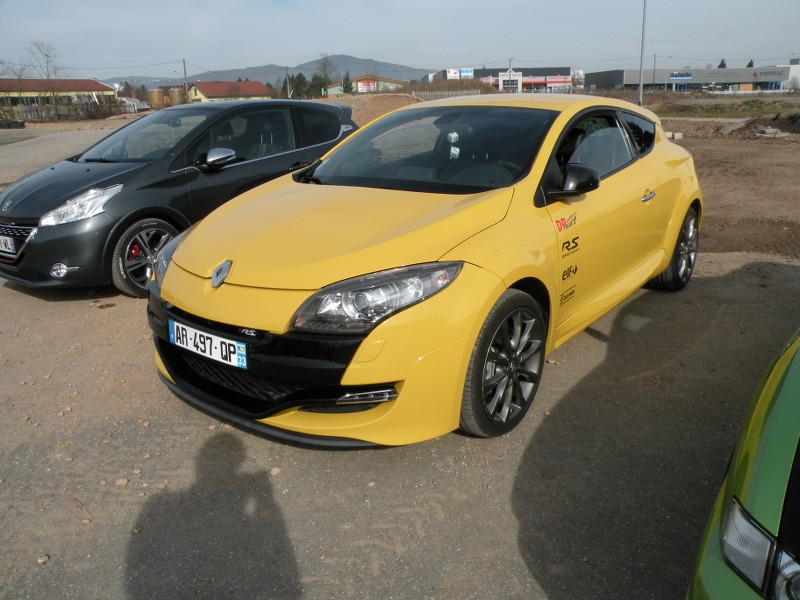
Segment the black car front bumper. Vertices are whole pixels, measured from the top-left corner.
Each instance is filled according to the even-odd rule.
[[[29,287],[75,287],[104,285],[110,283],[110,275],[107,268],[107,243],[114,226],[114,220],[104,212],[94,217],[60,225],[40,227],[13,224],[0,219],[0,229],[7,229],[9,234],[16,233],[13,237],[18,247],[16,255],[0,254],[0,276]],[[61,263],[67,267],[66,275],[60,279],[51,275],[51,269],[55,263]]]

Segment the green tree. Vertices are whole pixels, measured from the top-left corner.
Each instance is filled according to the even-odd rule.
[[[329,82],[324,78],[324,76],[318,73],[315,73],[312,78],[310,84],[310,97],[319,97],[323,96],[327,94],[327,87]]]
[[[309,96],[309,84],[303,73],[299,73],[294,76],[290,76],[291,86],[293,93],[292,97],[297,99],[306,98]]]
[[[346,71],[342,81],[342,92],[346,94],[352,93],[353,89],[353,84],[350,76],[349,71]]]
[[[717,68],[719,69],[723,69],[727,68],[726,62],[724,58],[723,58],[719,64]]]

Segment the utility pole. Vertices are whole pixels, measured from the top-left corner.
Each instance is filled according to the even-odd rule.
[[[186,63],[185,59],[183,59],[183,63],[184,83],[184,99],[188,104],[188,80],[187,76]]]

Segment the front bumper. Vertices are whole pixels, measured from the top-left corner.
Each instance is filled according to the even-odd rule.
[[[248,330],[216,320],[228,313],[244,320],[245,305],[258,305],[271,316],[282,302],[265,290],[233,290],[237,286],[227,284],[194,304],[198,313],[208,304],[208,314],[220,315],[214,320],[181,310],[163,299],[151,284],[147,318],[154,335],[157,368],[168,387],[184,400],[213,415],[269,437],[320,446],[402,445],[434,438],[458,428],[464,377],[478,330],[493,302],[492,295],[500,285],[499,280],[474,267],[469,267],[444,291],[387,319],[366,335],[350,336],[288,332],[276,333],[247,324]],[[170,343],[168,330],[170,318],[204,332],[248,344],[247,369],[241,369],[202,357]],[[213,294],[229,294],[224,310],[213,298]],[[203,295],[203,283],[198,279],[193,299]],[[192,276],[182,275],[181,281],[192,287]],[[176,287],[170,287],[170,297],[175,297]],[[181,294],[191,291],[181,285]]]
[[[109,275],[104,273],[104,260],[106,244],[114,225],[113,219],[104,212],[91,218],[61,225],[42,227],[26,227],[31,233],[24,242],[21,236],[17,239],[18,251],[17,255],[0,254],[0,276],[29,287],[78,287],[104,285],[110,282]],[[61,263],[67,266],[66,276],[60,278],[53,277],[50,272],[54,263]],[[0,227],[20,229],[24,228],[0,221]]]

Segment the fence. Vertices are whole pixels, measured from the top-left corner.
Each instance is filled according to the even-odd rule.
[[[51,120],[73,120],[106,118],[124,111],[116,99],[101,98],[97,100],[90,96],[79,96],[50,98],[45,96],[27,99],[20,103],[18,99],[6,95],[0,97],[0,118],[28,121]]]
[[[481,95],[481,90],[462,90],[458,91],[412,91],[411,95],[425,101],[454,97],[464,96]]]

